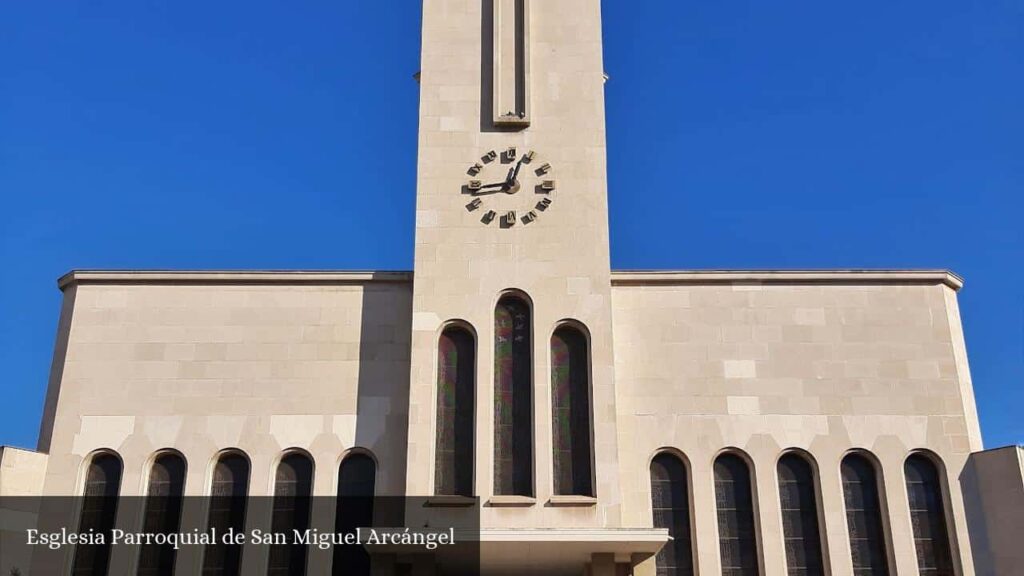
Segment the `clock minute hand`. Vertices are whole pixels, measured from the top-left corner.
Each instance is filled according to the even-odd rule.
[[[518,162],[514,168],[514,169],[510,171],[508,182],[510,184],[517,183],[518,175],[525,159],[524,155]]]

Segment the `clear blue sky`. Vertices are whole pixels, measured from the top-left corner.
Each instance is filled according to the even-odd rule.
[[[967,278],[960,300],[985,441],[990,446],[1024,441],[1024,245],[1021,222],[1024,204],[1024,5],[1018,0],[837,3],[829,2],[606,0],[604,6],[613,267],[622,268],[944,267]],[[412,260],[417,107],[419,1],[173,2],[111,0],[95,2],[1,2],[0,11],[0,444],[35,446],[61,298],[54,280],[71,268],[255,268],[410,269]]]

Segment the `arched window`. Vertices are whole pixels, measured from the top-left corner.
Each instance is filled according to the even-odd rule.
[[[905,462],[905,475],[919,571],[921,575],[938,576],[950,576],[954,574],[943,502],[942,489],[939,472],[932,460],[922,454],[913,454]]]
[[[144,512],[143,532],[154,534],[174,534],[179,532],[185,480],[186,465],[184,459],[177,453],[168,452],[158,455],[154,461],[150,472]],[[173,574],[176,552],[173,545],[146,544],[141,547],[137,575],[142,576],[169,576]]]
[[[841,472],[852,558],[853,571],[856,576],[886,576],[889,574],[878,482],[874,465],[862,454],[851,454],[842,459]]]
[[[107,575],[111,548],[111,533],[115,524],[120,484],[122,473],[122,463],[117,455],[110,453],[99,453],[92,458],[87,472],[83,494],[79,533],[87,533],[92,532],[105,534],[104,544],[80,544],[76,546],[73,570],[75,576]]]
[[[274,533],[292,534],[294,530],[301,533],[309,528],[310,522],[313,464],[311,459],[303,453],[293,452],[286,455],[278,465],[275,478],[271,527]],[[307,546],[297,543],[270,546],[268,576],[282,576],[305,573]]]
[[[722,576],[755,576],[760,572],[757,555],[757,542],[751,479],[748,466],[742,458],[734,454],[723,454],[717,458],[714,464],[714,473],[722,572]]]
[[[530,309],[524,300],[516,296],[506,295],[500,299],[495,312],[495,424],[494,493],[500,495],[533,496],[532,467],[532,362]]]
[[[668,528],[671,539],[659,552],[656,557],[656,572],[658,576],[681,576],[694,574],[689,505],[689,493],[685,466],[680,459],[670,454],[663,453],[656,456],[651,463],[651,494],[655,528]]]
[[[248,459],[240,453],[230,452],[222,455],[216,463],[212,480],[209,507],[208,526],[216,530],[217,534],[224,534],[230,531],[241,533],[245,531],[245,524],[250,468]],[[240,574],[242,545],[236,544],[229,544],[220,541],[205,548],[203,563],[203,576],[236,576]]]
[[[783,456],[778,463],[778,473],[785,551],[789,576],[815,576],[824,574],[819,519],[815,485],[815,473],[810,463],[803,457],[791,453]]]
[[[335,531],[342,534],[354,532],[358,527],[373,527],[373,498],[375,494],[375,485],[376,467],[373,459],[366,454],[356,453],[345,458],[339,468],[338,483],[338,498],[336,506],[336,522]],[[340,576],[368,576],[371,571],[370,557],[362,545],[339,545],[334,547],[332,574]]]
[[[444,330],[439,340],[438,353],[438,376],[437,437],[435,471],[435,494],[473,496],[475,371],[476,367],[474,337],[469,331],[461,327],[453,326]]]
[[[551,339],[552,371],[552,412],[554,472],[554,486],[556,494],[594,496],[592,465],[591,432],[590,372],[587,337],[579,330],[570,326],[562,326],[555,331]]]

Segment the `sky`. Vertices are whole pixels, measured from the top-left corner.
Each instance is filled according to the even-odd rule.
[[[827,2],[604,0],[612,264],[614,268],[949,268],[967,279],[959,298],[985,446],[1024,443],[1024,199],[1024,4],[1018,0]],[[35,447],[61,300],[55,279],[73,268],[270,269],[410,269],[412,265],[418,87],[420,3],[404,1],[178,1],[0,2],[0,375],[0,444]]]

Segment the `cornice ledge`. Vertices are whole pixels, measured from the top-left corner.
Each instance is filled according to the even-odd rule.
[[[907,270],[836,269],[830,270],[657,270],[611,271],[612,286],[650,285],[750,284],[943,284],[956,291],[963,287],[963,279],[952,271],[937,269]]]
[[[72,270],[58,279],[58,287],[62,290],[70,286],[86,284],[107,284],[111,285],[126,284],[209,284],[213,285],[248,284],[309,284],[334,285],[376,283],[411,283],[412,271],[341,271],[319,270],[215,270],[201,271],[179,270]]]

